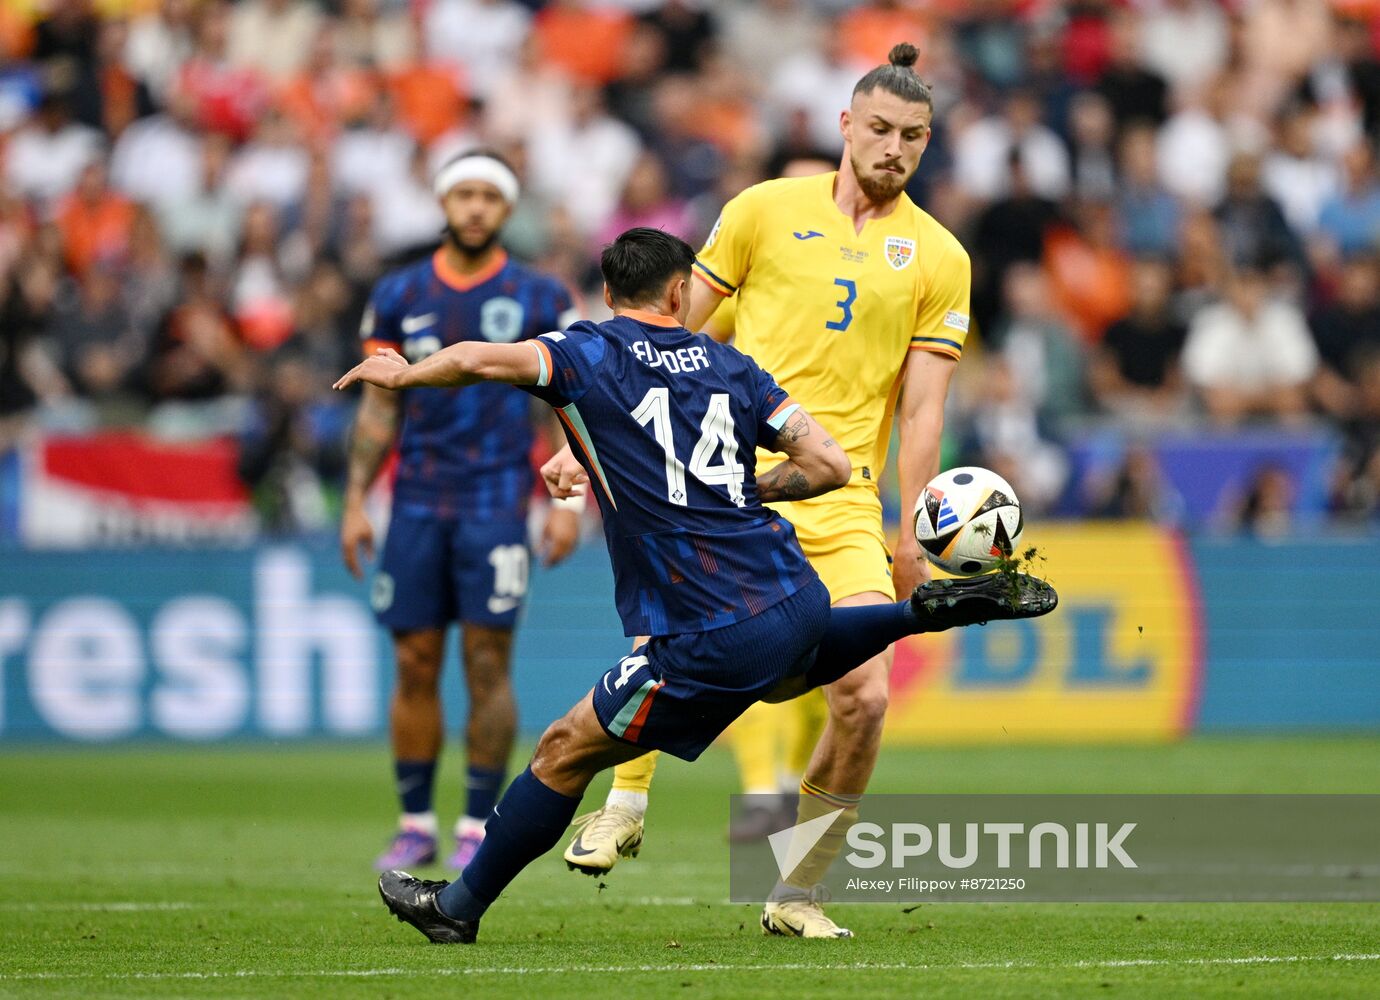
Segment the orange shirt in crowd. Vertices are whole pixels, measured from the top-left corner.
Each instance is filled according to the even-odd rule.
[[[392,75],[388,81],[398,115],[404,125],[421,143],[426,144],[462,123],[466,115],[466,98],[458,83],[455,69],[434,64],[414,64]]]
[[[304,136],[316,141],[328,139],[335,134],[343,121],[356,117],[368,108],[372,100],[375,82],[367,72],[351,67],[340,67],[319,78],[309,73],[298,74],[279,90],[278,103],[284,114],[296,124]]]
[[[633,25],[632,19],[626,12],[609,9],[592,9],[548,6],[536,15],[533,31],[543,60],[580,81],[604,84],[618,77],[622,71],[625,46]]]
[[[68,268],[79,277],[84,275],[88,268],[98,262],[119,259],[126,252],[135,215],[134,204],[114,191],[108,191],[94,203],[81,198],[74,193],[63,198],[59,204],[55,221],[62,238],[62,245]]]
[[[1045,242],[1045,268],[1054,298],[1082,338],[1089,343],[1099,342],[1109,324],[1127,314],[1131,306],[1131,267],[1126,255],[1114,246],[1098,246],[1088,241],[1073,228],[1061,227],[1051,232]]]
[[[846,52],[862,64],[873,66],[886,63],[891,48],[899,41],[908,41],[921,51],[921,69],[924,65],[925,41],[928,34],[924,18],[917,11],[906,9],[885,9],[868,6],[854,8],[840,17],[837,26]]]
[[[0,4],[0,60],[20,60],[26,58],[32,50],[35,39],[32,20],[23,13],[7,4]]]
[[[759,144],[760,136],[755,108],[746,100],[716,99],[712,98],[698,103],[694,126],[699,137],[713,143],[731,157],[750,154]]]

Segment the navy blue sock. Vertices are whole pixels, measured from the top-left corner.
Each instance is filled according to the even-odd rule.
[[[408,760],[396,759],[395,764],[396,785],[403,813],[425,813],[431,811],[432,806],[434,774],[436,767],[436,761]]]
[[[477,854],[460,876],[438,895],[437,904],[442,913],[455,919],[477,921],[503,890],[525,867],[558,843],[573,817],[580,800],[557,792],[542,783],[528,768],[512,782],[488,820],[486,835]]]
[[[505,770],[501,768],[495,769],[482,767],[471,764],[467,767],[466,780],[466,801],[465,816],[483,821],[487,820],[494,806],[505,776]]]
[[[837,680],[852,669],[880,653],[901,637],[923,630],[908,600],[891,604],[838,607],[831,608],[829,623],[817,649],[815,661],[807,672],[807,678],[811,686],[822,686]]]

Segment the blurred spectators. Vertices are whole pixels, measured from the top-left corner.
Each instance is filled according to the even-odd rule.
[[[1374,252],[1354,255],[1343,265],[1334,301],[1317,311],[1309,320],[1319,350],[1320,360],[1316,383],[1317,396],[1323,410],[1344,421],[1355,417],[1361,409],[1358,396],[1360,386],[1380,345],[1380,272]]]
[[[973,258],[973,333],[962,365],[953,433],[970,457],[1007,473],[1035,511],[1066,502],[1067,448],[1099,430],[1226,429],[1245,424],[1317,426],[1347,442],[1332,494],[1338,517],[1372,521],[1380,511],[1380,6],[1288,0],[946,4],[885,0],[40,0],[0,7],[0,448],[33,428],[112,422],[165,426],[163,412],[216,411],[215,419],[181,423],[238,433],[267,522],[286,531],[321,522],[335,474],[327,374],[350,360],[368,287],[387,266],[431,251],[443,226],[430,177],[453,154],[480,144],[500,149],[516,164],[524,194],[503,236],[510,252],[570,280],[598,308],[597,247],[626,226],[646,223],[701,241],[727,199],[798,157],[838,157],[840,115],[858,78],[902,38],[917,45],[935,103],[934,131],[912,195],[961,239]],[[1181,510],[1145,441],[1112,476],[1070,492],[1085,510],[1174,521]],[[1265,468],[1220,522],[1270,532],[1305,491]]]
[[[1251,417],[1298,418],[1306,412],[1307,388],[1317,366],[1317,350],[1301,311],[1291,303],[1273,296],[1268,273],[1260,262],[1242,262],[1230,272],[1223,301],[1200,310],[1191,323],[1183,355],[1185,374],[1196,390],[1207,413],[1219,423],[1234,424]]]
[[[1168,482],[1156,457],[1150,449],[1137,445],[1128,449],[1121,464],[1111,475],[1092,482],[1089,486],[1088,508],[1090,513],[1098,517],[1146,520],[1167,525],[1180,524],[1184,514],[1184,501]]]
[[[283,83],[305,67],[320,18],[318,6],[309,0],[236,0],[229,25],[227,54],[231,64],[256,70],[275,83]]]
[[[33,201],[42,209],[49,206],[73,187],[83,168],[99,156],[103,145],[101,134],[91,127],[75,122],[72,118],[69,98],[61,92],[47,92],[32,119],[9,138],[5,149],[6,179],[17,194]]]
[[[1375,152],[1367,142],[1356,142],[1342,156],[1342,177],[1339,191],[1324,201],[1319,213],[1318,227],[1330,254],[1347,255],[1375,248],[1380,231],[1380,176],[1376,175]]]
[[[121,264],[127,252],[135,209],[132,202],[108,187],[105,163],[93,160],[84,167],[73,190],[58,201],[55,210],[55,222],[61,235],[63,253],[68,269],[76,278],[81,279],[94,263],[113,269]]]
[[[1090,381],[1092,392],[1102,409],[1140,427],[1164,425],[1182,414],[1184,396],[1179,359],[1186,336],[1186,327],[1175,318],[1172,309],[1173,272],[1165,262],[1154,258],[1142,258],[1133,265],[1131,310],[1109,326],[1091,362]]]

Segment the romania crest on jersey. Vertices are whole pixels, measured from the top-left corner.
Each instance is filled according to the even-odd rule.
[[[914,240],[898,237],[887,237],[885,243],[885,255],[891,267],[895,270],[901,270],[908,266],[914,257],[916,244]]]

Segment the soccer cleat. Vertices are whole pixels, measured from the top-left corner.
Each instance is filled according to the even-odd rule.
[[[405,829],[398,832],[387,851],[375,860],[375,869],[379,871],[387,871],[399,868],[430,864],[435,861],[437,852],[437,840],[435,836],[416,829]]]
[[[755,843],[766,839],[769,835],[787,829],[795,824],[799,796],[794,793],[782,793],[774,804],[768,801],[769,797],[764,795],[751,795],[752,804],[745,806],[730,823],[728,837],[730,843]]]
[[[463,871],[473,859],[483,842],[484,838],[484,832],[482,827],[475,829],[470,829],[457,834],[455,851],[449,859],[448,866],[457,871]]]
[[[1023,573],[1010,574],[992,573],[985,575],[961,579],[937,579],[918,586],[910,598],[912,607],[921,620],[936,625],[926,631],[940,631],[953,627],[985,623],[990,621],[1039,617],[1054,610],[1058,603],[1057,592],[1050,584]]]
[[[422,880],[402,871],[387,871],[378,880],[379,893],[388,909],[398,920],[412,925],[433,943],[448,943],[469,944],[476,940],[479,922],[458,920],[447,916],[439,910],[436,900],[441,890],[451,883],[444,881]]]
[[[576,818],[572,824],[579,832],[563,853],[568,869],[590,875],[606,875],[622,857],[637,857],[643,838],[644,820],[631,810],[619,805],[606,805],[600,809]]]
[[[809,898],[800,898],[766,903],[761,918],[761,924],[764,934],[771,935],[810,938],[853,938],[852,930],[840,927],[824,913],[819,903]]]

